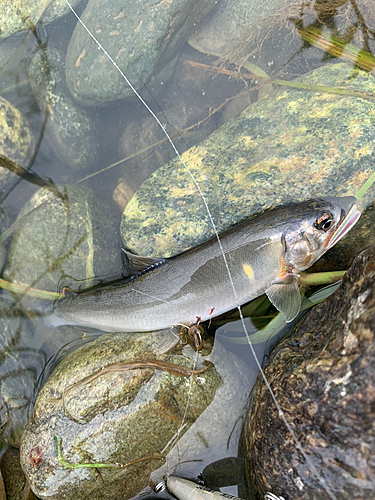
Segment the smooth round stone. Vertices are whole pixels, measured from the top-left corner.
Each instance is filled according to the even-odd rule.
[[[172,74],[175,56],[180,50],[194,26],[214,5],[214,0],[174,0],[166,2],[159,2],[144,0],[129,0],[125,3],[121,0],[115,0],[105,3],[99,3],[95,0],[90,0],[82,16],[83,22],[111,55],[133,86],[138,90],[153,77],[160,78],[164,84]],[[100,105],[118,99],[135,95],[132,90],[109,59],[99,50],[97,45],[80,24],[76,25],[69,45],[66,58],[66,79],[71,92],[78,102],[84,105]]]
[[[207,54],[221,55],[236,44],[247,32],[250,26],[259,19],[267,17],[275,13],[285,5],[285,0],[269,0],[261,2],[257,0],[222,0],[203,23],[200,24],[196,31],[191,36],[188,41],[191,46],[196,49]]]
[[[198,375],[181,375],[156,367],[138,367],[125,371],[120,371],[119,366],[123,363],[151,360],[173,363],[176,368],[202,368],[202,358],[184,356],[178,348],[171,354],[164,354],[171,346],[171,331],[141,334],[105,334],[64,358],[53,372],[39,394],[31,417],[24,431],[21,446],[21,464],[34,493],[42,499],[68,499],[83,500],[89,498],[115,500],[132,498],[148,484],[150,473],[164,463],[169,443],[179,433],[182,437],[212,401],[223,380],[213,365]],[[123,468],[110,467],[100,469],[100,482],[95,468],[80,468],[64,470],[57,458],[55,435],[62,437],[62,451],[65,459],[71,463],[84,462],[131,464]],[[102,373],[103,368],[114,364],[119,365],[114,371]],[[207,355],[212,347],[208,341],[202,351]],[[99,374],[96,378],[89,379],[94,374]],[[186,425],[181,428],[183,417]]]
[[[121,221],[121,234],[125,247],[136,254],[150,256],[174,256],[215,236],[204,204],[190,173],[194,176],[202,191],[218,231],[222,232],[236,224],[269,208],[314,197],[354,195],[374,171],[374,138],[372,128],[372,116],[375,112],[375,102],[352,96],[312,92],[308,90],[282,87],[247,108],[240,116],[229,121],[200,144],[186,151],[182,157],[190,172],[176,159],[159,169],[142,184],[126,207]],[[301,77],[297,81],[375,94],[375,81],[373,76],[340,63],[321,67]],[[373,198],[370,191],[361,201],[361,208],[368,206]],[[356,228],[352,232],[354,238],[356,234]]]
[[[358,255],[336,292],[309,312],[294,329],[273,351],[263,370],[284,415],[308,458],[309,462],[301,454],[275,406],[262,377],[258,375],[251,401],[250,409],[244,425],[244,436],[241,447],[246,463],[246,480],[247,492],[250,498],[263,498],[267,490],[290,500],[320,500],[329,496],[322,481],[338,500],[373,499],[375,484],[375,429],[374,425],[375,383],[375,322],[375,246]]]
[[[37,191],[21,210],[17,219],[17,228],[13,235],[7,263],[4,272],[4,278],[14,283],[29,284],[35,288],[56,292],[61,276],[73,277],[77,281],[118,272],[121,270],[121,260],[119,244],[116,234],[114,217],[110,218],[101,202],[100,204],[91,189],[74,186],[56,186],[56,192],[43,188]],[[68,284],[72,286],[72,278]]]
[[[35,142],[33,134],[26,119],[22,115],[19,110],[0,95],[0,153],[22,167],[26,168],[34,153],[35,147]],[[3,167],[0,170],[0,187],[2,187],[11,180],[17,177],[14,173]]]
[[[95,162],[99,151],[100,143],[97,131],[98,125],[96,117],[78,105],[71,95],[65,81],[65,72],[64,59],[61,53],[54,48],[47,51],[38,51],[31,63],[29,71],[30,82],[33,92],[42,112],[47,113],[46,136],[57,157],[76,170],[86,168]]]

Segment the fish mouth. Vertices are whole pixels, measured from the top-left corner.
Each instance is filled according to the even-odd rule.
[[[338,227],[328,242],[326,249],[330,249],[332,247],[356,224],[360,217],[361,213],[358,209],[358,204],[354,203],[348,212],[341,220]]]

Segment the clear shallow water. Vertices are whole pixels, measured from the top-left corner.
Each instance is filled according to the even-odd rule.
[[[140,161],[138,157],[106,170],[102,174],[92,175],[97,172],[149,145],[143,135],[135,133],[134,137],[139,139],[139,147],[136,143],[133,150],[128,146],[127,153],[120,156],[118,143],[126,127],[140,120],[149,119],[149,114],[136,98],[111,103],[101,107],[89,108],[89,115],[98,122],[97,134],[100,140],[96,157],[85,169],[73,171],[63,159],[56,154],[46,139],[47,133],[43,126],[45,116],[39,109],[28,82],[27,71],[32,57],[40,48],[32,35],[21,34],[3,42],[0,48],[12,57],[1,77],[3,96],[19,109],[28,120],[34,134],[38,149],[31,168],[40,175],[51,178],[55,184],[76,183],[92,188],[99,199],[111,208],[115,220],[119,222],[122,210],[112,198],[120,179],[125,177],[134,190],[152,173],[174,155],[164,143],[166,150],[151,150],[144,154],[146,158]],[[187,68],[183,61],[189,58],[204,59],[205,64],[212,64],[214,58],[196,55],[191,47],[185,46],[177,71],[180,77],[166,84],[161,78],[140,92],[155,112],[159,113],[169,132],[173,134],[174,128],[169,125],[168,112],[171,100],[183,100],[187,109],[198,105],[208,111],[222,104],[228,96],[233,96],[245,88],[242,83],[226,81],[223,89],[223,79],[205,78],[203,87],[201,80],[194,84],[192,77],[188,81],[190,85],[182,85]],[[67,339],[45,346],[46,340],[41,330],[34,323],[26,336],[23,326],[17,336],[11,336],[4,330],[4,346],[7,350],[10,343],[13,352],[20,352],[23,348],[37,352],[39,357],[36,364],[31,354],[26,363],[34,370],[33,384],[36,384],[46,359],[55,354],[65,344]],[[41,41],[49,48],[58,47],[64,54],[76,22],[73,15],[68,15],[57,22],[36,30]],[[13,219],[38,187],[22,180],[4,188],[3,205]],[[321,64],[321,58],[318,54],[315,58],[304,58],[296,64],[288,66],[283,72],[290,76],[304,72]],[[273,70],[280,55],[278,47],[269,41],[267,56],[263,64]],[[251,371],[258,371],[249,348],[237,349],[228,342],[228,349],[240,351],[241,356],[248,364]],[[2,369],[4,379],[19,366],[20,371],[24,370],[25,361],[17,361],[11,370],[4,363]],[[227,117],[221,110],[214,116],[212,127],[221,125]],[[179,139],[177,143],[180,152],[189,145],[189,140]],[[245,95],[245,101],[252,101],[258,97],[254,93]],[[264,345],[258,350],[258,356],[262,360]],[[72,338],[79,338],[82,334],[72,331]],[[16,52],[18,47],[22,47],[22,55]],[[18,85],[15,89],[9,90],[10,85]],[[77,10],[81,12],[84,7],[83,3]],[[208,455],[209,459],[222,458]],[[160,140],[157,132],[153,137]],[[27,398],[31,399],[29,390]]]

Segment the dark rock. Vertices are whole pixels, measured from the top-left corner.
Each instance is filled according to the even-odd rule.
[[[153,77],[166,82],[172,73],[175,57],[188,37],[193,27],[214,5],[214,0],[175,0],[168,2],[156,2],[133,0],[124,3],[120,0],[99,4],[94,0],[90,0],[82,16],[82,20],[99,40],[106,50],[114,59],[134,87],[138,90]],[[133,95],[132,91],[109,59],[102,52],[80,24],[77,24],[69,45],[66,60],[67,83],[73,95],[82,105],[97,105]]]
[[[37,500],[31,489],[21,468],[20,461],[20,454],[19,449],[13,448],[9,448],[2,457],[0,464],[0,467],[4,482],[6,496],[2,497],[0,487],[0,500]]]
[[[337,500],[358,499],[373,499],[375,488],[375,429],[374,422],[375,400],[375,342],[375,246],[358,255],[336,292],[324,302],[314,308],[273,351],[264,370],[267,379],[282,411],[305,452],[305,458],[301,455],[278,412],[262,379],[259,375],[252,396],[250,410],[245,424],[242,448],[246,462],[246,478],[249,495],[254,494],[256,499],[263,499],[265,492],[270,491],[291,500],[320,500],[328,497],[327,490],[323,488],[323,481]]]
[[[5,5],[0,11],[0,38],[5,38],[19,31],[29,30],[37,24],[42,18],[44,24],[51,22],[66,14],[70,10],[65,0],[55,0],[51,2],[51,0],[13,0]],[[72,0],[71,3],[73,7],[77,5],[80,0]]]
[[[30,66],[29,73],[32,90],[42,111],[48,115],[46,127],[46,136],[57,157],[76,170],[85,168],[94,162],[97,156],[100,144],[97,132],[97,119],[78,105],[72,97],[65,83],[65,71],[64,60],[60,52],[55,49],[45,51],[39,51],[35,56]]]

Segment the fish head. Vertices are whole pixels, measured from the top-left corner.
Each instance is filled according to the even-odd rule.
[[[349,197],[339,197],[323,198],[312,200],[305,202],[303,212],[300,204],[295,204],[299,207],[299,212],[292,223],[287,227],[283,237],[284,251],[283,260],[287,267],[297,271],[302,271],[308,268],[321,257],[324,253],[338,242],[355,224],[358,220],[361,214],[358,208],[358,203],[355,197],[347,196]]]

